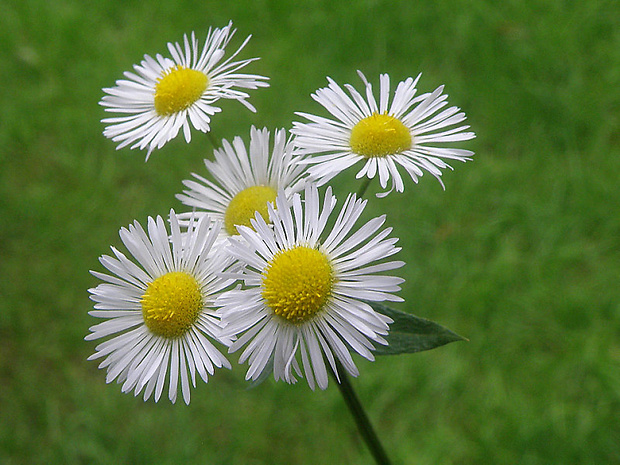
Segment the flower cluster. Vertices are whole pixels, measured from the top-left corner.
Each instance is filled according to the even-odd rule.
[[[179,386],[185,403],[190,403],[190,385],[196,385],[196,373],[206,382],[218,367],[232,367],[225,353],[240,352],[239,363],[248,363],[246,379],[259,380],[272,373],[275,379],[293,383],[303,376],[310,387],[327,388],[330,373],[338,381],[342,369],[354,376],[359,375],[352,353],[373,361],[377,345],[388,345],[391,318],[373,308],[373,303],[402,300],[396,295],[404,279],[388,274],[405,263],[391,258],[400,250],[384,215],[365,222],[360,220],[367,201],[351,193],[339,209],[329,181],[359,161],[363,165],[355,177],[378,178],[384,195],[404,191],[403,169],[415,183],[425,170],[441,181],[442,169],[449,168],[446,160],[468,161],[474,153],[440,144],[470,140],[475,136],[464,123],[466,115],[455,107],[448,107],[443,87],[418,96],[416,86],[420,76],[400,82],[391,96],[389,75],[380,75],[378,101],[369,82],[361,72],[362,92],[347,84],[344,89],[329,77],[327,86],[311,95],[332,117],[296,113],[307,122],[293,122],[291,131],[250,128],[249,145],[240,137],[223,141],[205,161],[206,176],[194,173],[178,198],[188,210],[178,213],[171,209],[167,223],[162,217],[148,218],[146,230],[138,222],[120,230],[120,237],[130,256],[112,247],[113,256],[104,255],[99,259],[109,273],[91,272],[101,283],[89,291],[95,304],[92,316],[106,320],[91,327],[87,340],[103,339],[90,359],[103,359],[99,367],[108,369],[106,381],[122,383],[122,390],[158,400],[167,384],[169,401],[176,402]],[[148,157],[182,131],[188,144],[191,140],[191,126],[204,133],[211,131],[211,118],[222,109],[216,106],[219,99],[235,99],[254,112],[246,90],[268,86],[266,77],[239,72],[257,58],[234,61],[250,38],[226,59],[226,49],[235,32],[230,22],[225,28],[209,29],[202,49],[194,33],[181,43],[168,44],[169,56],[146,57],[104,94],[101,105],[118,116],[104,119],[104,135],[123,147],[145,149]]]

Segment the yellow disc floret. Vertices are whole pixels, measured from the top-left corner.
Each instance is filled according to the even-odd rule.
[[[369,158],[376,157],[382,157],[403,152],[403,151],[411,148],[412,144],[412,137],[409,129],[398,119],[392,116],[385,114],[373,113],[372,115],[365,118],[360,121],[353,127],[350,137],[350,145],[353,153]]]
[[[262,295],[268,305],[275,314],[293,324],[300,324],[308,321],[321,311],[331,294],[334,281],[333,270],[327,257],[321,251],[305,246],[298,246],[294,248],[276,253],[267,266],[263,273],[262,288]]]
[[[231,235],[238,235],[236,226],[240,225],[247,226],[251,226],[250,219],[254,218],[256,212],[259,212],[264,219],[268,220],[268,203],[275,201],[277,192],[274,188],[267,186],[253,186],[245,189],[236,194],[230,202],[225,213],[224,224],[226,231]]]
[[[193,276],[185,272],[170,272],[159,277],[149,284],[141,300],[142,310],[144,321],[149,330],[155,334],[170,339],[178,338],[185,334],[195,322],[203,307],[203,302],[199,284]]]
[[[154,106],[158,115],[163,116],[168,116],[186,109],[199,100],[207,87],[208,83],[208,78],[203,72],[188,68],[178,65],[165,73],[158,81],[155,88]]]

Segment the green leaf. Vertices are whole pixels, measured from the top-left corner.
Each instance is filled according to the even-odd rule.
[[[467,339],[436,323],[426,319],[420,318],[414,315],[399,311],[374,302],[367,302],[372,306],[374,310],[387,316],[395,320],[390,326],[389,333],[386,338],[388,342],[387,346],[379,345],[374,352],[375,355],[394,355],[406,353],[413,353],[421,351],[433,349],[452,342],[459,341],[467,341]]]

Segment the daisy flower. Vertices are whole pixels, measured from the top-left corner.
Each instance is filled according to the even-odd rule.
[[[135,389],[136,396],[144,389],[144,401],[153,396],[158,401],[167,383],[170,402],[176,402],[179,382],[185,403],[190,403],[190,383],[196,387],[196,371],[206,383],[215,366],[230,368],[229,360],[219,352],[210,339],[216,339],[221,330],[221,323],[212,309],[215,297],[232,282],[218,276],[228,263],[223,254],[205,259],[219,231],[219,223],[213,224],[207,216],[191,223],[182,244],[180,228],[173,210],[170,214],[171,232],[170,237],[162,217],[149,218],[146,232],[137,221],[119,231],[122,241],[135,260],[131,260],[112,246],[114,257],[103,255],[99,260],[111,274],[90,271],[93,275],[104,282],[89,291],[96,304],[90,315],[108,320],[90,328],[91,333],[84,339],[91,340],[114,336],[98,345],[88,360],[105,358],[99,367],[107,369],[106,383],[116,379],[122,386],[123,393]],[[230,344],[225,337],[222,342]]]
[[[250,220],[258,212],[267,219],[267,205],[275,200],[277,193],[282,189],[287,197],[302,189],[304,181],[302,177],[306,170],[305,166],[298,164],[299,157],[293,156],[293,144],[287,137],[284,129],[274,131],[273,146],[270,146],[270,133],[266,128],[259,130],[252,126],[250,133],[249,152],[241,137],[235,137],[232,144],[223,139],[222,148],[214,151],[215,161],[204,160],[207,170],[216,182],[208,180],[197,174],[191,173],[195,180],[186,180],[182,183],[188,188],[176,197],[186,205],[194,208],[196,212],[178,215],[182,221],[193,215],[207,214],[215,220],[221,220],[224,224],[221,234],[223,237],[237,235],[237,225],[250,226]]]
[[[126,80],[118,80],[115,87],[102,89],[106,94],[100,103],[107,111],[124,115],[105,119],[101,122],[108,124],[104,131],[105,136],[119,143],[117,149],[133,144],[131,148],[148,149],[147,159],[155,148],[159,149],[176,136],[181,128],[187,142],[191,140],[190,123],[195,129],[207,133],[210,129],[210,118],[222,109],[213,105],[221,98],[238,100],[254,113],[256,109],[246,100],[250,96],[240,89],[254,89],[268,86],[263,76],[237,73],[241,69],[258,58],[254,58],[237,61],[232,61],[247,43],[251,36],[247,37],[238,50],[222,62],[226,47],[236,31],[230,22],[225,28],[209,29],[202,51],[193,31],[190,38],[184,34],[183,45],[176,43],[167,43],[171,58],[156,55],[155,59],[146,54],[140,65],[133,65],[136,73],[124,72]]]
[[[390,105],[390,80],[387,74],[380,75],[379,103],[375,98],[372,87],[363,74],[357,71],[364,84],[366,98],[350,85],[345,85],[349,95],[334,81],[328,77],[329,86],[316,91],[311,97],[326,108],[336,119],[331,119],[299,112],[295,114],[308,119],[309,123],[294,122],[291,132],[296,136],[294,141],[300,154],[323,154],[307,159],[302,163],[314,164],[309,170],[309,175],[321,185],[327,182],[340,172],[361,161],[363,165],[356,178],[373,178],[378,174],[381,187],[385,189],[391,176],[393,184],[389,190],[377,196],[383,197],[395,188],[399,192],[404,192],[404,184],[397,165],[403,168],[416,183],[426,169],[441,182],[442,169],[451,168],[444,160],[449,159],[463,161],[470,160],[473,152],[463,149],[436,147],[435,143],[458,142],[475,138],[475,133],[464,131],[470,127],[466,125],[454,127],[466,120],[465,114],[456,107],[444,108],[447,104],[447,95],[443,94],[443,86],[438,87],[434,92],[416,96],[416,85],[419,78],[409,78],[398,84]]]
[[[352,376],[358,376],[358,371],[350,352],[354,351],[369,360],[373,360],[373,343],[387,344],[385,339],[391,319],[373,310],[366,301],[402,301],[392,293],[399,291],[402,278],[380,274],[401,267],[404,262],[383,260],[399,251],[396,238],[388,238],[392,228],[381,229],[386,216],[374,218],[352,233],[355,225],[367,203],[350,194],[329,232],[326,226],[337,201],[328,187],[322,206],[316,184],[305,187],[305,202],[297,192],[290,200],[279,194],[275,205],[268,208],[272,226],[267,225],[262,216],[256,215],[251,227],[239,226],[240,237],[230,239],[229,253],[238,261],[230,268],[229,275],[242,281],[243,286],[221,294],[215,303],[220,308],[225,335],[237,337],[228,350],[233,353],[245,346],[239,361],[250,361],[246,379],[257,380],[264,371],[273,371],[275,379],[293,383],[303,372],[310,387],[326,388],[328,383],[326,360],[337,377],[337,360]]]

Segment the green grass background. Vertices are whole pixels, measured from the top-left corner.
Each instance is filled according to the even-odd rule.
[[[429,175],[400,195],[370,200],[368,217],[386,212],[403,249],[406,282],[398,308],[438,322],[471,339],[420,354],[359,361],[361,376],[353,382],[395,464],[620,464],[620,7],[616,1],[510,0],[361,1],[131,1],[11,0],[3,2],[0,32],[0,464],[60,463],[65,464],[372,464],[335,386],[313,393],[303,382],[293,386],[269,381],[250,391],[243,379],[245,367],[223,370],[193,391],[191,405],[145,402],[104,383],[105,373],[86,360],[96,343],[82,341],[92,323],[87,289],[98,284],[87,270],[102,270],[96,258],[119,244],[118,228],[182,206],[173,198],[191,171],[203,171],[202,159],[210,154],[208,139],[195,131],[192,145],[177,138],[144,164],[144,152],[121,150],[102,136],[101,93],[145,54],[166,53],[165,44],[193,30],[203,37],[209,26],[222,27],[231,19],[239,30],[236,45],[248,34],[254,35],[243,56],[261,56],[251,71],[271,76],[271,88],[252,93],[256,116],[233,101],[212,121],[218,137],[249,136],[249,125],[290,128],[296,111],[321,112],[308,95],[326,84],[325,76],[358,85],[357,68],[377,83],[379,73],[388,72],[394,83],[423,71],[419,88],[427,92],[444,83],[451,103],[464,109],[478,138],[463,145],[476,151],[475,160],[445,174],[446,191]],[[336,189],[341,198],[354,184],[351,172],[339,176]]]

